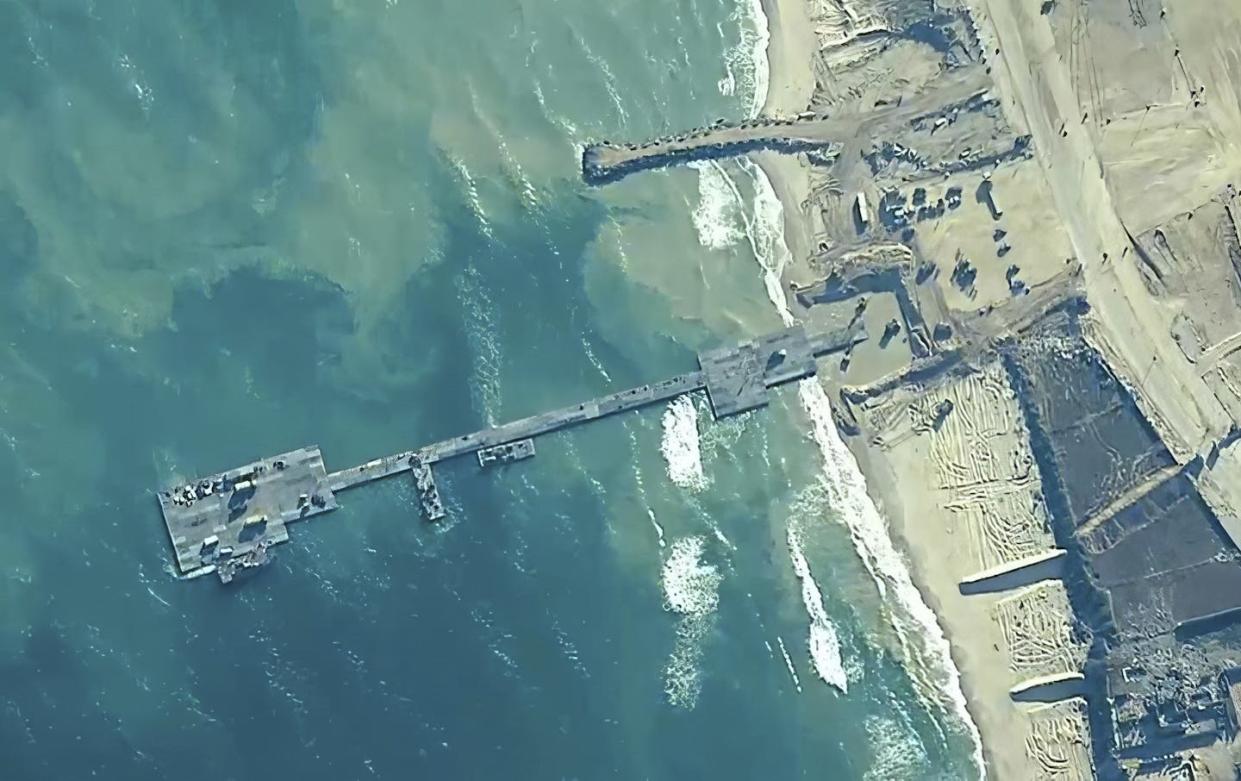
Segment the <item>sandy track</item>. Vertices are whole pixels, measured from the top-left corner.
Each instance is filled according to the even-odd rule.
[[[1038,5],[1020,0],[977,0],[980,33],[992,39],[987,51],[1000,50],[992,75],[1034,138],[1037,156],[1083,269],[1084,282],[1093,308],[1086,336],[1134,393],[1139,405],[1179,462],[1190,461],[1207,442],[1220,438],[1230,425],[1224,408],[1186,360],[1170,334],[1169,315],[1152,301],[1131,258],[1131,236],[1118,217],[1091,134],[1081,125],[1076,93],[1067,69],[1055,47],[1054,35],[1047,18],[1038,13]]]

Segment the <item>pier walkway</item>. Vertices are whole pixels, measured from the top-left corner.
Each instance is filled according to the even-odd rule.
[[[185,578],[216,572],[225,583],[240,572],[266,564],[270,545],[288,541],[287,524],[337,508],[337,492],[410,471],[424,516],[434,522],[447,514],[435,483],[433,468],[438,462],[473,454],[482,468],[533,457],[533,438],[706,389],[716,419],[766,406],[771,388],[816,374],[818,356],[846,350],[867,337],[859,326],[809,336],[799,325],[731,347],[701,352],[698,370],[521,419],[327,473],[319,447],[306,447],[160,491],[158,497],[179,570]]]
[[[426,446],[416,451],[407,451],[328,474],[328,481],[333,491],[339,491],[408,470],[410,457],[418,456],[423,463],[432,464],[508,443],[529,439],[565,428],[671,399],[706,387],[705,373],[699,371],[677,376],[653,385],[644,385],[579,404],[550,411]]]

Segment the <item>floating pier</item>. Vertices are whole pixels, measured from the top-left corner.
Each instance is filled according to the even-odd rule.
[[[319,447],[306,447],[160,491],[158,496],[179,572],[187,579],[214,572],[226,583],[237,574],[266,564],[269,546],[288,541],[287,524],[338,508],[336,492],[406,472],[411,473],[424,517],[433,522],[447,514],[432,471],[438,462],[475,453],[481,469],[533,458],[535,437],[672,399],[688,393],[706,389],[716,419],[766,406],[771,388],[815,375],[818,356],[846,350],[867,337],[860,324],[849,328],[810,336],[798,325],[735,346],[705,351],[699,355],[699,370],[442,441],[327,474]]]

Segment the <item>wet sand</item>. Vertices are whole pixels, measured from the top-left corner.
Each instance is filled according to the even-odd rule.
[[[814,73],[809,65],[817,47],[817,42],[808,14],[809,6],[806,0],[761,0],[767,18],[770,37],[767,56],[769,63],[769,85],[767,97],[761,111],[762,116],[790,116],[806,109],[815,87]],[[785,239],[794,258],[806,258],[812,245],[805,221],[796,218],[802,204],[810,195],[809,179],[804,165],[798,157],[774,154],[756,154],[755,159],[770,181],[783,207],[785,222]]]
[[[846,440],[866,475],[868,489],[907,558],[914,581],[936,615],[949,640],[954,663],[960,671],[968,708],[981,733],[989,778],[1090,778],[1089,752],[1080,700],[1038,709],[1019,708],[1008,693],[1039,672],[1061,672],[1072,666],[1062,658],[1028,660],[1021,647],[1059,648],[1067,642],[1068,610],[1059,581],[1043,581],[1029,591],[963,596],[957,585],[962,579],[1029,554],[1050,550],[1053,544],[1040,519],[1026,518],[1028,550],[997,552],[978,529],[976,510],[961,514],[945,508],[954,498],[954,489],[936,484],[934,469],[927,470],[927,446],[959,450],[972,444],[957,431],[906,439],[890,447],[875,444],[876,427],[863,424],[863,435]],[[812,0],[763,0],[771,35],[768,53],[771,84],[763,114],[788,116],[807,109],[816,86],[814,60],[818,44],[810,17]],[[755,154],[784,208],[785,232],[792,258],[783,281],[785,288],[806,282],[810,257],[825,248],[807,214],[813,208],[811,167],[803,156]],[[882,360],[878,354],[859,350],[849,371],[876,377],[887,369],[868,374]],[[1041,607],[1036,621],[1022,622],[1014,637],[1012,614],[1026,615],[1032,603]],[[1002,509],[1012,497],[983,496],[984,509]],[[1003,445],[1018,451],[1029,444],[1014,436]],[[967,384],[954,390],[968,399],[978,389]],[[1067,650],[1060,656],[1076,660],[1077,650]],[[920,390],[897,402],[907,406]]]

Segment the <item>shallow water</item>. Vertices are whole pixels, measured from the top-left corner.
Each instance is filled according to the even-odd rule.
[[[580,183],[577,152],[588,139],[637,137],[752,111],[765,77],[751,1],[699,0],[372,2],[159,3],[154,0],[0,3],[0,145],[0,271],[0,486],[9,500],[0,540],[0,762],[7,778],[391,778],[971,777],[970,743],[956,717],[910,674],[881,598],[834,507],[794,388],[767,411],[715,425],[698,398],[543,439],[535,460],[482,475],[465,459],[440,471],[451,521],[433,528],[419,520],[410,485],[398,480],[342,494],[343,509],[295,528],[273,565],[237,589],[173,581],[153,488],[304,444],[319,443],[331,469],[694,367],[695,349],[779,326],[756,256],[771,252],[779,231],[751,169],[735,164],[638,176],[601,190]],[[810,657],[811,620],[788,548],[792,522],[837,645],[848,694],[822,680]]]

